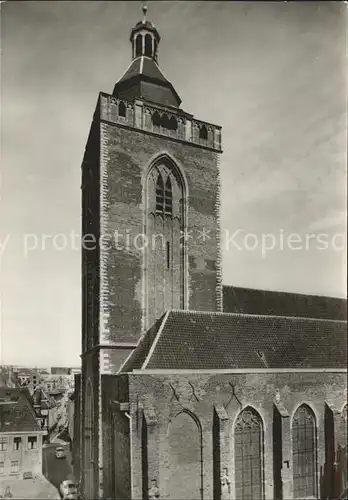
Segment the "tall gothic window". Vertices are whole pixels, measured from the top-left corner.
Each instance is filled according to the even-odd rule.
[[[263,498],[263,430],[261,417],[256,411],[248,407],[239,414],[236,422],[234,431],[235,443],[235,480],[236,498],[243,500],[248,500],[255,499],[259,500]]]
[[[155,320],[162,316],[169,309],[182,309],[184,305],[184,253],[185,249],[182,234],[184,227],[184,204],[185,194],[182,176],[173,161],[165,155],[152,166],[149,172],[146,186],[147,214],[145,227],[148,244],[145,251],[146,271],[145,281],[147,289],[146,297],[147,301],[147,315],[146,328],[151,327]]]
[[[307,405],[303,404],[297,410],[293,418],[292,427],[293,455],[293,470],[294,498],[301,498],[316,497],[316,428],[315,417],[312,411]]]

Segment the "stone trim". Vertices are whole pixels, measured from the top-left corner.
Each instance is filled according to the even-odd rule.
[[[142,101],[138,99],[132,102],[117,98],[101,92],[99,97],[100,107],[100,121],[140,130],[144,132],[171,139],[176,141],[189,143],[204,148],[221,152],[221,127],[210,123],[188,118],[180,109],[173,108],[169,110],[152,105],[151,103]],[[161,129],[156,132],[153,128],[152,121],[145,118],[161,111],[169,116],[175,117],[178,124],[177,130]],[[118,105],[121,101],[125,104],[128,117],[118,117]],[[199,134],[194,133],[204,126],[207,128],[208,136],[207,140],[199,138]],[[185,129],[185,134],[182,133]]]

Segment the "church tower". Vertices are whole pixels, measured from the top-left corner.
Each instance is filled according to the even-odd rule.
[[[82,364],[81,403],[82,433],[81,438],[83,479],[86,498],[97,498],[102,488],[103,437],[102,376],[115,374],[141,338],[168,309],[188,309],[202,311],[220,311],[222,307],[219,210],[219,156],[221,152],[221,127],[198,120],[181,108],[181,99],[173,86],[165,77],[159,65],[160,36],[155,26],[147,19],[145,6],[144,17],[131,31],[131,61],[129,67],[115,85],[112,94],[99,93],[82,164]]]

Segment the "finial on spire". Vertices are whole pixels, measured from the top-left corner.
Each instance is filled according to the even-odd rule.
[[[146,17],[148,8],[146,4],[146,1],[143,1],[142,11],[143,13],[143,22],[147,21],[146,20]]]

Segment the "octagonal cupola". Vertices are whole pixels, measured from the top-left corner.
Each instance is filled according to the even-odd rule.
[[[180,106],[181,100],[173,86],[165,77],[158,64],[158,46],[160,39],[159,33],[153,23],[146,19],[147,9],[146,4],[143,7],[143,19],[136,24],[131,32],[130,40],[132,45],[132,61],[127,69],[120,79],[116,82],[113,92],[113,96],[123,100],[132,101],[135,99],[143,99],[154,103],[176,108]]]
[[[158,44],[160,40],[159,34],[156,28],[153,23],[147,20],[147,6],[143,4],[143,17],[142,21],[138,22],[132,30],[130,38],[132,45],[132,55],[133,59],[143,56],[151,58],[156,61],[158,60]]]

